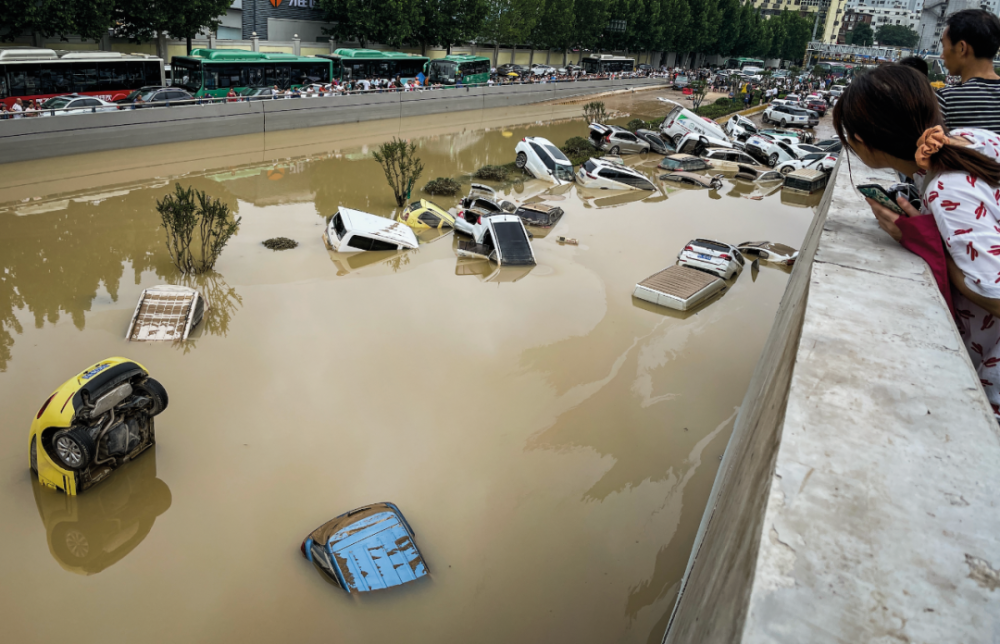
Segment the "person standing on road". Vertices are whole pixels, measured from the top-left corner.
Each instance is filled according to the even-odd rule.
[[[229,103],[237,102],[237,96],[233,88],[230,88],[227,94],[227,98],[226,102]]]
[[[11,111],[13,114],[12,119],[18,119],[22,118],[23,114],[23,107],[21,99],[17,97],[11,107]]]
[[[923,200],[919,213],[903,196],[896,199],[904,217],[868,198],[880,227],[927,262],[953,313],[972,362],[996,416],[1000,418],[1000,282],[1000,254],[993,253],[1000,245],[1000,136],[989,130],[963,127],[947,131],[933,91],[925,77],[911,67],[889,65],[861,74],[849,85],[834,108],[833,123],[841,142],[871,168],[890,168],[912,178]]]
[[[938,101],[946,123],[950,128],[967,127],[981,127],[1000,134],[1000,77],[994,72],[993,59],[1000,48],[1000,18],[986,11],[977,9],[958,11],[947,18],[947,25],[941,37],[943,60],[950,74],[961,77],[961,84],[938,90]]]

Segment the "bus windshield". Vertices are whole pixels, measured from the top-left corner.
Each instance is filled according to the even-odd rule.
[[[187,90],[192,93],[199,91],[203,85],[202,78],[201,63],[195,62],[182,61],[175,58],[172,65],[173,85]]]
[[[434,60],[429,63],[428,83],[455,84],[456,80],[456,74],[458,67],[457,63],[450,61]]]

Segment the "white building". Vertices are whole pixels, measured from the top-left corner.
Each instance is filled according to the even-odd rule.
[[[896,5],[887,7],[875,6],[871,4],[861,4],[848,10],[860,14],[872,16],[869,22],[874,32],[881,26],[886,25],[897,25],[911,28],[917,32],[920,25],[921,15],[919,11],[908,10],[908,6],[899,0],[895,0]]]
[[[941,34],[946,26],[946,18],[959,11],[967,9],[977,9],[981,8],[997,15],[1000,10],[1000,0],[924,0],[918,33],[920,34],[919,49],[931,52],[940,52],[940,40]]]

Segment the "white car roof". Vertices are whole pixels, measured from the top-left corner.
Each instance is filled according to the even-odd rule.
[[[375,237],[411,248],[416,248],[418,244],[417,238],[410,227],[393,220],[349,208],[340,207],[339,211],[345,228],[352,233],[358,233]]]

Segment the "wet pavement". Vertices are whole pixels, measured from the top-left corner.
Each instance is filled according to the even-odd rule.
[[[320,240],[324,220],[340,205],[389,216],[392,196],[369,148],[394,133],[414,138],[427,168],[419,186],[436,176],[460,176],[488,163],[508,163],[521,136],[545,136],[558,144],[587,130],[582,119],[500,126],[490,117],[468,125],[451,115],[387,127],[369,124],[288,133],[288,140],[223,140],[25,164],[0,171],[0,513],[3,641],[117,641],[136,636],[147,642],[659,642],[729,433],[789,276],[780,269],[745,270],[723,295],[694,313],[682,314],[632,300],[634,284],[671,263],[684,243],[697,236],[737,242],[768,239],[799,247],[819,199],[789,200],[777,192],[759,201],[744,199],[754,187],[728,179],[720,192],[670,188],[652,194],[562,189],[532,179],[507,188],[508,199],[556,202],[567,213],[553,230],[535,230],[536,268],[516,271],[455,258],[453,235],[426,235],[415,253],[337,255]],[[51,390],[86,366],[115,354],[143,363],[168,389],[171,406],[157,420],[157,446],[102,484],[74,499],[40,487],[29,476],[27,442],[30,420]],[[407,515],[431,578],[367,597],[348,596],[323,580],[298,551],[305,535],[337,514],[375,501],[393,501]],[[176,181],[223,199],[242,217],[242,227],[208,277],[184,280],[170,265],[154,205]],[[179,344],[125,343],[124,335],[141,289],[164,282],[197,285],[213,307],[191,340]],[[270,252],[260,242],[280,235],[299,241],[295,250]],[[655,174],[656,155],[627,162]],[[557,236],[578,238],[580,246],[559,246]],[[458,198],[434,198],[446,208]]]

